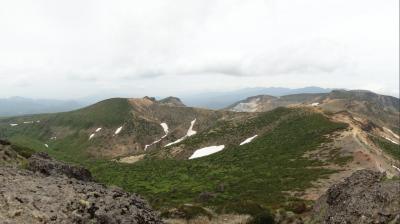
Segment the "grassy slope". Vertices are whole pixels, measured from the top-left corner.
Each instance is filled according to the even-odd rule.
[[[69,126],[79,128],[89,128],[95,126],[111,127],[115,127],[121,124],[129,118],[131,108],[127,99],[121,98],[115,98],[99,102],[89,107],[78,110],[72,112],[60,113],[56,113],[52,121],[58,125]]]
[[[381,137],[379,137],[371,136],[372,141],[378,146],[396,159],[399,160],[400,160],[400,146],[393,143]]]
[[[342,124],[332,123],[320,114],[301,113],[282,122],[272,131],[258,138],[251,143],[243,146],[232,146],[217,154],[193,160],[162,160],[148,159],[132,165],[126,165],[107,162],[96,162],[89,165],[96,178],[105,183],[121,186],[127,190],[134,191],[146,196],[156,207],[175,206],[180,204],[197,202],[198,195],[202,192],[215,192],[216,198],[202,204],[221,207],[244,200],[249,200],[262,205],[275,207],[283,204],[289,200],[295,200],[283,192],[285,191],[299,191],[311,186],[310,182],[333,171],[320,168],[321,162],[308,159],[301,157],[305,152],[314,149],[322,143],[329,140],[322,136],[346,126]],[[267,120],[277,114],[289,111],[288,109],[279,109],[260,115]],[[217,188],[223,184],[224,190],[218,193]],[[292,114],[298,112],[290,110]]]
[[[300,191],[310,186],[311,181],[320,178],[333,171],[320,168],[321,162],[303,158],[304,152],[314,149],[323,142],[330,141],[322,136],[345,126],[341,124],[333,123],[321,115],[298,110],[281,108],[261,114],[255,119],[247,122],[242,125],[228,125],[224,123],[217,123],[212,132],[204,132],[186,140],[182,143],[186,145],[192,144],[197,145],[204,141],[213,140],[220,138],[228,138],[232,136],[249,137],[253,132],[284,117],[272,130],[261,135],[251,143],[240,147],[234,144],[229,144],[224,151],[210,156],[190,161],[169,159],[164,160],[148,159],[131,165],[90,159],[85,157],[84,151],[87,147],[87,133],[81,133],[78,128],[89,127],[96,125],[109,126],[120,125],[130,114],[125,112],[119,115],[114,112],[121,108],[126,111],[125,102],[122,100],[112,108],[102,109],[101,102],[98,106],[103,113],[95,116],[84,110],[79,110],[64,117],[57,116],[44,119],[40,126],[29,126],[19,129],[6,129],[13,142],[20,146],[28,146],[37,151],[47,151],[53,156],[62,160],[81,164],[87,166],[98,180],[107,184],[120,186],[127,190],[143,194],[156,208],[178,206],[184,203],[197,203],[198,195],[202,192],[213,192],[217,197],[199,204],[214,206],[221,208],[234,204],[240,201],[249,201],[266,206],[280,206],[289,200],[296,200],[283,192],[288,191]],[[65,138],[49,144],[50,148],[45,148],[41,139],[48,138],[46,126],[51,125],[69,125],[77,130]],[[106,120],[111,116],[121,116],[117,119]],[[223,191],[216,190],[223,185]]]
[[[84,130],[95,127],[104,127],[115,128],[121,125],[130,119],[130,113],[131,109],[127,99],[117,98],[103,101],[86,108],[70,112],[42,115],[27,116],[14,118],[9,118],[1,120],[0,129],[0,138],[10,139],[15,145],[32,148],[36,151],[47,151],[52,155],[62,160],[66,160],[72,162],[81,162],[85,157],[86,150],[89,146],[88,135]],[[55,141],[49,140],[52,135],[52,129],[60,127],[64,129],[68,129],[68,135]],[[40,123],[28,124],[22,124],[23,121],[35,121],[40,119]],[[21,125],[14,127],[10,127],[8,123],[18,123]],[[44,146],[45,143],[49,145],[49,149]]]

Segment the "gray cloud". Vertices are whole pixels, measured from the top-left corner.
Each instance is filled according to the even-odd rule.
[[[198,91],[205,88],[217,90],[266,85],[297,87],[305,85],[319,85],[336,88],[369,88],[374,91],[393,94],[398,93],[399,53],[392,49],[398,49],[399,1],[359,0],[345,1],[256,0],[252,1],[230,0],[209,0],[201,1],[175,0],[171,3],[160,0],[140,1],[118,0],[111,2],[105,0],[93,1],[63,0],[55,2],[44,0],[33,1],[25,0],[0,2],[0,78],[0,97],[24,94],[40,97],[57,93],[59,97],[70,97],[72,91],[76,96],[90,94],[109,89],[130,93],[132,85],[151,90],[158,95],[187,91]]]

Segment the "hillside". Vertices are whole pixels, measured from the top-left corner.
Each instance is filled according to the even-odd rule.
[[[173,141],[185,135],[192,121],[196,118],[195,130],[203,130],[219,119],[227,119],[231,117],[237,117],[236,113],[199,109],[182,106],[179,100],[169,98],[158,101],[148,97],[140,99],[132,99],[118,98],[106,100],[85,108],[70,112],[8,118],[0,120],[0,137],[9,139],[14,142],[24,144],[28,143],[30,147],[39,150],[49,148],[57,152],[61,150],[70,152],[66,154],[78,154],[83,157],[90,156],[105,158],[112,158],[141,153],[153,149],[158,145],[163,145]],[[168,129],[168,135],[164,137],[165,131],[162,122]]]
[[[314,106],[320,108],[325,112],[334,113],[342,111],[347,111],[358,117],[370,120],[379,125],[384,126],[398,133],[400,132],[400,123],[399,119],[400,115],[400,101],[398,98],[376,94],[372,92],[360,90],[344,91],[346,90],[335,90],[329,93],[303,94],[287,95],[279,97],[276,97],[265,95],[254,96],[238,102],[228,107],[227,109],[232,111],[247,112],[257,112],[268,111],[281,106],[289,107],[302,106]]]
[[[210,92],[199,93],[190,95],[183,95],[182,98],[185,103],[190,106],[197,107],[213,109],[222,109],[242,99],[253,96],[258,95],[269,95],[277,97],[291,94],[312,93],[326,93],[332,90],[319,87],[314,87],[310,86],[310,87],[299,88],[295,89],[279,87],[269,87],[265,88],[263,87],[247,88],[230,91]]]
[[[215,217],[226,214],[247,214],[255,216],[270,210],[283,209],[288,212],[303,213],[333,184],[351,175],[354,171],[365,168],[385,172],[390,178],[400,175],[399,137],[383,119],[369,120],[371,115],[352,105],[366,105],[370,108],[378,108],[384,114],[395,114],[396,102],[384,97],[355,92],[349,95],[333,92],[329,94],[306,94],[285,96],[278,98],[266,96],[258,97],[261,102],[271,102],[263,109],[267,112],[238,112],[223,110],[215,111],[184,106],[179,99],[171,97],[161,100],[149,97],[132,99],[118,98],[106,100],[85,108],[70,112],[8,118],[0,120],[0,138],[7,138],[28,155],[32,153],[28,148],[38,151],[44,151],[58,159],[82,165],[89,169],[97,180],[108,185],[117,185],[128,191],[141,193],[151,204],[162,212],[164,218],[193,218],[197,215]],[[343,101],[352,102],[341,109],[333,110],[327,107]],[[318,107],[309,105],[319,101]]]

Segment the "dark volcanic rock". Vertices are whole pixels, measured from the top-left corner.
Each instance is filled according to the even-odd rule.
[[[11,166],[0,166],[0,223],[15,224],[33,224],[40,223],[69,224],[73,223],[86,224],[98,223],[99,224],[122,224],[126,223],[139,224],[157,224],[162,223],[158,216],[149,206],[145,201],[135,194],[127,193],[117,188],[108,188],[100,184],[91,181],[92,177],[89,171],[83,168],[71,166],[52,159],[45,153],[36,153],[29,160],[29,168],[32,170],[26,170]],[[9,151],[19,155],[11,149],[10,145],[0,142],[0,156],[2,151],[6,155]]]
[[[385,174],[369,170],[357,171],[351,176],[340,183],[336,184],[329,188],[325,195],[321,196],[315,204],[313,214],[313,218],[316,223],[365,223],[400,223],[400,180],[389,180],[385,179]]]
[[[90,172],[86,169],[82,167],[74,166],[69,165],[55,160],[49,157],[47,153],[41,152],[32,155],[29,159],[29,170],[36,172],[39,172],[46,175],[65,175],[68,177],[73,178],[84,181],[92,181],[93,179]]]
[[[28,170],[23,170],[11,167],[0,166],[0,223],[17,224],[33,224],[40,223],[69,224],[73,223],[86,224],[92,223],[107,224],[118,224],[122,223],[143,224],[158,224],[162,222],[146,202],[137,195],[124,192],[119,189],[110,189],[98,183],[82,181],[61,175],[47,176],[40,173],[34,173]]]

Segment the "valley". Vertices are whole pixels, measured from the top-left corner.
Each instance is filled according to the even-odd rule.
[[[282,210],[303,218],[307,216],[314,202],[332,185],[348,177],[357,170],[368,169],[385,172],[390,179],[400,177],[399,120],[399,99],[361,91],[335,91],[329,93],[288,95],[279,97],[259,96],[251,97],[222,110],[215,110],[187,107],[178,98],[170,97],[160,100],[148,97],[134,99],[118,98],[109,99],[81,109],[69,112],[13,117],[0,119],[0,139],[8,139],[15,147],[16,152],[27,157],[36,152],[45,152],[59,160],[87,167],[96,180],[109,186],[118,186],[127,191],[140,193],[165,219],[190,219],[198,217],[220,217],[231,214],[256,216],[264,212]]]

